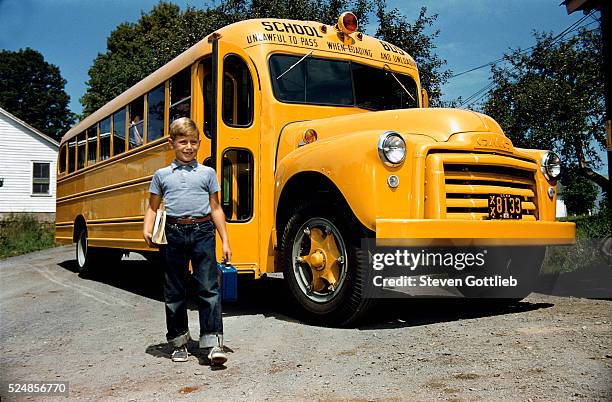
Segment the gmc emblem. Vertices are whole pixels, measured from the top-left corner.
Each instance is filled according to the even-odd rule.
[[[497,149],[502,151],[511,152],[513,147],[511,142],[508,138],[500,136],[488,135],[481,135],[476,138],[476,147],[481,148],[490,148]]]

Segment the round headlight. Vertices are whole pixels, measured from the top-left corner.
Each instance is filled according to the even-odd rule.
[[[402,137],[396,132],[389,131],[384,133],[379,139],[378,146],[378,150],[379,156],[384,163],[391,166],[400,164],[404,161],[406,154],[406,146]]]
[[[561,173],[561,160],[559,156],[555,153],[551,151],[547,151],[544,155],[541,162],[543,174],[550,180],[557,180]]]

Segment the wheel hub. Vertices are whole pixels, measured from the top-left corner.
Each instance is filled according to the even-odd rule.
[[[326,256],[324,251],[320,249],[316,249],[312,254],[308,256],[309,258],[310,263],[311,267],[317,270],[318,271],[320,271],[324,269],[326,264]]]
[[[301,261],[309,265],[312,275],[312,280],[310,287],[313,291],[320,292],[326,289],[332,293],[335,289],[340,277],[340,266],[342,259],[334,235],[328,230],[324,231],[319,228],[312,228],[304,233],[310,238],[310,249],[307,255],[301,258]]]

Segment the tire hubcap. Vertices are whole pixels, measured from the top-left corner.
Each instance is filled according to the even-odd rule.
[[[301,291],[313,301],[322,302],[331,300],[343,284],[346,276],[346,247],[339,231],[331,222],[323,218],[312,218],[302,225],[294,242],[293,251],[295,276]]]

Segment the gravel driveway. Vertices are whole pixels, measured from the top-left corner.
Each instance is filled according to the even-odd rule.
[[[73,247],[60,247],[0,261],[1,399],[41,399],[8,392],[7,383],[69,381],[69,399],[138,400],[331,400],[612,400],[612,301],[555,296],[536,293],[515,306],[497,309],[440,301],[384,301],[364,326],[350,330],[309,326],[297,320],[284,283],[276,278],[240,283],[240,301],[224,306],[225,341],[230,352],[227,366],[213,370],[195,350],[187,363],[172,363],[165,342],[164,308],[161,299],[159,268],[136,255],[87,279],[74,272]],[[193,306],[189,312],[192,334],[198,335],[197,312]]]

